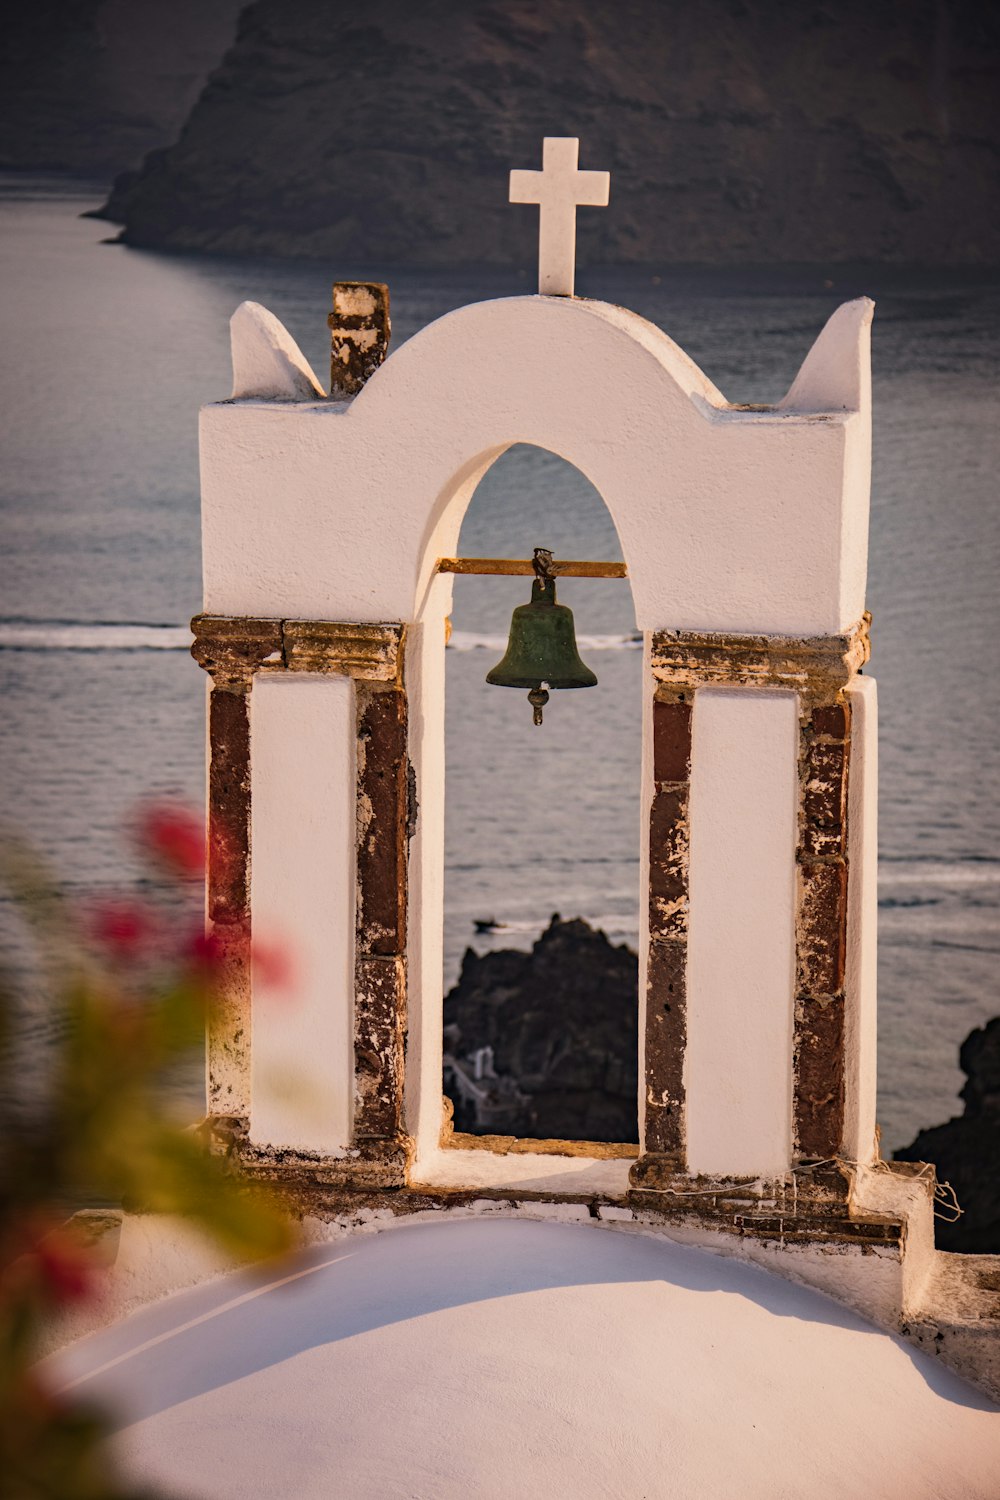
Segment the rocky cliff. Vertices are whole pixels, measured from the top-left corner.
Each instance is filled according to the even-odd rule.
[[[960,1050],[960,1064],[968,1078],[961,1095],[965,1105],[964,1114],[944,1124],[921,1132],[910,1146],[895,1152],[897,1160],[934,1162],[939,1180],[950,1182],[964,1213],[955,1223],[939,1220],[936,1226],[936,1241],[940,1249],[963,1252],[1000,1254],[1000,1016],[968,1035]]]
[[[229,252],[321,256],[344,271],[391,264],[532,263],[537,212],[507,206],[507,168],[539,165],[543,134],[579,134],[582,166],[612,169],[612,208],[580,212],[581,259],[609,263],[897,262],[986,264],[1000,256],[1000,8],[971,0],[799,0],[703,0],[687,5],[611,0],[371,0],[361,8],[339,0],[260,0],[242,14],[236,44],[206,87],[176,145],[151,156],[137,175],[120,180],[107,209],[131,244]]]
[[[240,0],[34,0],[5,11],[0,66],[0,167],[77,173],[109,180],[123,169],[139,165],[146,153],[175,139],[211,72],[234,36]]]
[[[637,1138],[637,957],[626,945],[614,947],[603,934],[579,919],[564,922],[555,916],[530,953],[506,949],[481,956],[467,950],[458,983],[443,1002],[446,1046],[445,1082],[455,1105],[454,1128],[472,1133],[633,1143]]]

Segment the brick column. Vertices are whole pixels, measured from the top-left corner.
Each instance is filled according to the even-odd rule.
[[[355,1142],[370,1154],[381,1155],[405,1167],[411,1145],[405,1137],[402,1115],[406,1018],[406,956],[408,792],[407,709],[405,694],[398,688],[381,689],[371,682],[357,684],[358,782],[355,1036]]]
[[[655,694],[653,706],[653,793],[650,815],[649,895],[650,931],[643,1066],[645,1085],[643,1153],[631,1171],[633,1188],[665,1188],[686,1171],[684,1070],[688,903],[688,814],[692,710],[697,690],[711,686],[794,690],[798,694],[800,727],[795,1006],[793,1073],[794,1150],[797,1159],[827,1158],[841,1151],[844,1121],[844,987],[847,905],[847,780],[850,745],[850,710],[844,690],[869,656],[868,617],[843,636],[798,638],[662,631],[653,634],[651,658]]]
[[[798,851],[798,917],[796,931],[796,973],[793,1120],[795,1154],[801,1159],[830,1158],[842,1149],[845,1104],[844,1033],[848,873],[847,844],[847,799],[850,746],[850,706],[842,694],[825,702],[800,701],[800,801]]]
[[[402,683],[404,626],[200,616],[191,623],[195,636],[191,654],[213,677],[210,711],[208,915],[227,950],[222,1001],[208,1028],[209,1114],[246,1123],[250,1108],[251,973],[251,778],[250,693],[257,674],[298,672],[346,674],[355,680],[357,724],[357,886],[354,1018],[355,1040],[355,1146],[349,1174],[377,1185],[402,1185],[412,1145],[403,1134],[402,1099],[406,1004],[405,980],[407,851],[411,803],[407,749],[407,705]]]
[[[644,1048],[644,1109],[643,1150],[683,1170],[685,1136],[683,1066],[686,1037],[685,992],[688,905],[687,864],[692,694],[683,692],[674,699],[656,699],[653,704],[653,792],[649,822],[649,941]]]
[[[352,281],[333,283],[333,310],[327,319],[331,334],[331,374],[330,395],[332,400],[345,400],[357,394],[386,357],[391,334],[389,288],[386,284]]]
[[[281,647],[280,622],[262,619],[197,617],[191,624],[196,636],[191,653],[213,679],[209,698],[208,837],[206,910],[208,921],[222,951],[222,975],[215,1007],[209,1016],[206,1035],[207,1113],[216,1120],[246,1125],[250,1109],[251,977],[250,848],[250,696],[255,671]]]

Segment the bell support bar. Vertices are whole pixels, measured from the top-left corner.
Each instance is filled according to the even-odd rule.
[[[437,563],[437,572],[467,575],[534,576],[536,571],[534,559],[479,558],[440,558]],[[610,561],[554,561],[549,565],[552,576],[564,577],[625,579],[628,575],[625,562]]]

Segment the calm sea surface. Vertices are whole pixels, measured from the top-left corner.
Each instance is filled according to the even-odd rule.
[[[202,802],[204,676],[188,657],[186,622],[200,604],[196,409],[230,392],[227,318],[244,297],[262,301],[286,323],[322,378],[326,370],[329,284],[333,277],[379,276],[380,267],[169,257],[100,243],[109,226],[78,217],[101,192],[23,180],[0,183],[3,585],[0,603],[4,815],[28,834],[73,888],[126,885],[138,876],[121,834],[122,819],[139,797],[166,790]],[[968,1030],[1000,1012],[1000,588],[1000,400],[1000,278],[890,274],[749,272],[583,272],[580,293],[628,305],[667,330],[734,402],[769,402],[782,396],[824,320],[839,302],[865,291],[878,300],[874,338],[875,448],[869,597],[881,703],[880,1116],[890,1148],[959,1110],[957,1049]],[[635,942],[637,929],[638,703],[640,662],[627,583],[566,581],[559,595],[575,609],[582,653],[601,679],[597,690],[553,695],[542,731],[533,728],[524,694],[487,689],[482,678],[503,651],[511,608],[528,597],[524,580],[456,580],[453,648],[449,653],[448,981],[468,944],[529,944],[554,910],[601,924],[614,940]],[[539,450],[512,449],[485,478],[466,516],[461,547],[468,554],[526,555],[538,544],[565,556],[618,558],[618,540],[600,497],[572,467]],[[441,312],[473,300],[531,289],[514,274],[389,272],[396,346]],[[50,1022],[35,1013],[28,1043],[42,1057]],[[475,937],[476,917],[508,924],[496,940]]]

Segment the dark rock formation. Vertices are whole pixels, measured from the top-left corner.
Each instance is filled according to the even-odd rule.
[[[894,1153],[897,1160],[933,1162],[940,1180],[950,1182],[965,1213],[955,1222],[936,1221],[936,1240],[940,1249],[972,1253],[1000,1253],[1000,1016],[981,1029],[972,1031],[960,1048],[960,1063],[968,1078],[961,1094],[965,1104],[964,1114],[940,1126],[921,1131],[911,1145]]]
[[[0,67],[0,167],[33,170],[55,170],[109,179],[124,169],[138,165],[149,150],[173,141],[196,101],[210,70],[217,64],[234,35],[240,0],[53,0],[29,0],[5,11]]]
[[[503,950],[480,956],[467,949],[459,982],[445,999],[446,1083],[455,1104],[455,1128],[460,1131],[610,1142],[634,1142],[637,1138],[637,956],[626,946],[612,946],[605,935],[580,919],[562,922],[556,915],[530,952]],[[492,1048],[478,1092],[488,1097],[477,1105],[472,1086],[476,1052]]]
[[[323,256],[334,274],[369,274],[376,265],[533,264],[538,213],[507,205],[507,168],[538,166],[543,134],[580,135],[583,167],[612,169],[611,208],[579,212],[581,261],[612,263],[886,262],[988,264],[1000,256],[1000,8],[972,0],[800,0],[703,0],[691,5],[599,0],[371,0],[361,8],[335,0],[260,0],[242,14],[237,43],[207,86],[176,146],[152,155],[138,175],[119,182],[107,209],[129,243],[223,252]]]

